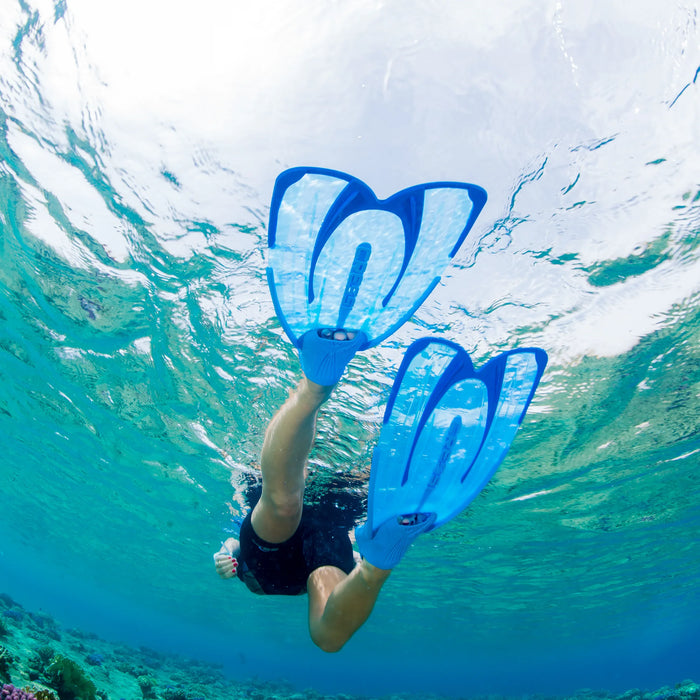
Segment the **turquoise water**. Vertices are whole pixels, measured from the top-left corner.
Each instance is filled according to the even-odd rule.
[[[275,677],[335,691],[375,693],[420,688],[454,694],[568,692],[581,687],[654,687],[699,675],[700,568],[700,316],[699,47],[696,4],[612,3],[600,8],[513,0],[500,6],[367,1],[341,6],[309,1],[296,9],[208,4],[199,11],[122,3],[118,11],[76,0],[56,3],[0,1],[0,588],[21,602],[103,635],[221,660],[235,674]],[[362,494],[387,392],[404,347],[430,332],[464,344],[478,365],[499,351],[525,344],[546,347],[551,363],[511,452],[491,485],[459,519],[417,543],[385,588],[370,622],[338,656],[322,655],[306,637],[305,600],[261,599],[215,576],[210,557],[242,508],[245,477],[255,471],[265,425],[300,375],[297,361],[275,318],[264,277],[267,208],[276,172],[301,163],[337,168],[361,177],[382,196],[422,180],[470,180],[488,189],[489,202],[458,259],[416,317],[384,345],[357,358],[321,420],[311,466],[312,495],[332,486]]]

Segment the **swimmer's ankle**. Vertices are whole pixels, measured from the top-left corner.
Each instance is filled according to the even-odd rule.
[[[336,385],[324,386],[316,383],[303,376],[298,388],[298,391],[302,399],[306,400],[315,406],[319,406],[325,402],[330,396]]]
[[[375,566],[365,559],[362,559],[358,566],[359,570],[359,574],[368,585],[376,584],[380,585],[384,583],[391,573],[392,569],[381,569]]]

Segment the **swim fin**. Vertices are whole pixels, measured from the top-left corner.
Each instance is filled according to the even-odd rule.
[[[383,569],[393,569],[418,534],[435,529],[463,511],[489,481],[504,458],[531,401],[547,362],[547,354],[537,347],[508,351],[492,359],[480,370],[475,370],[467,353],[457,344],[443,340],[427,338],[416,341],[408,348],[391,391],[378,443],[373,454],[368,496],[368,517],[366,523],[356,529],[356,538],[361,554],[372,564]]]
[[[327,385],[336,383],[355,352],[375,346],[398,329],[415,312],[439,281],[440,276],[463,242],[486,201],[486,192],[476,185],[452,182],[435,182],[411,187],[380,201],[363,181],[338,171],[316,168],[299,167],[282,172],[277,178],[272,196],[268,237],[268,281],[276,313],[288,337],[299,350],[305,375],[314,382]],[[342,329],[356,333],[351,343],[322,336],[322,330]]]

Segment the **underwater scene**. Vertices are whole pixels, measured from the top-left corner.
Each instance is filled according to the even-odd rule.
[[[391,0],[166,3],[162,1],[0,0],[0,698],[23,700],[309,698],[565,697],[652,700],[700,699],[700,8],[697,2],[526,0],[486,2]],[[322,652],[309,638],[307,596],[254,595],[241,582],[218,577],[211,557],[239,528],[260,485],[260,456],[267,425],[302,377],[299,357],[275,311],[267,274],[272,189],[280,172],[299,166],[333,169],[363,180],[381,200],[423,182],[470,182],[489,193],[483,209],[436,286],[406,323],[379,345],[358,353],[319,416],[305,484],[307,503],[332,503],[350,530],[365,519],[370,471],[394,377],[411,342],[428,335],[462,345],[477,369],[505,351],[532,347],[545,349],[549,361],[510,450],[493,478],[462,514],[416,540],[384,585],[369,619],[338,654]]]

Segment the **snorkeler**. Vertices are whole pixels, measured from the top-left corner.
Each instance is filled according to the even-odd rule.
[[[337,651],[366,620],[390,571],[377,568],[364,559],[356,565],[348,532],[313,521],[306,515],[303,503],[306,460],[313,441],[318,410],[331,394],[333,386],[322,386],[304,378],[271,421],[266,431],[261,458],[263,488],[261,498],[241,526],[240,543],[232,538],[227,540],[215,559],[217,571],[222,578],[238,576],[252,591],[267,594],[294,595],[309,592],[309,629],[312,640],[324,651]]]
[[[296,595],[308,592],[310,637],[323,651],[337,652],[368,618],[384,583],[416,537],[447,522],[463,510],[483,488],[502,461],[531,400],[547,361],[544,351],[533,348],[502,353],[476,372],[466,352],[453,342],[436,339],[419,339],[409,347],[393,384],[371,468],[366,522],[354,531],[360,555],[355,555],[348,530],[338,521],[319,518],[304,502],[306,463],[315,435],[317,415],[356,352],[375,346],[401,326],[423,302],[467,234],[485,201],[485,192],[474,185],[439,183],[412,187],[380,202],[362,182],[336,171],[297,168],[279,175],[273,196],[270,219],[268,280],[279,320],[299,352],[304,377],[268,425],[261,454],[262,495],[241,524],[240,539],[229,538],[214,556],[217,573],[224,579],[239,577],[255,594]]]

